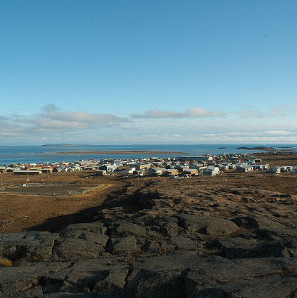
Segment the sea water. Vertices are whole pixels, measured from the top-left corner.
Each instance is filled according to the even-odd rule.
[[[234,154],[253,153],[253,150],[237,149],[239,147],[248,147],[250,148],[263,145],[249,144],[248,145],[240,144],[235,145],[221,144],[209,145],[211,144],[183,145],[180,144],[176,145],[173,144],[169,145],[70,145],[49,145],[43,146],[39,145],[23,146],[0,146],[0,165],[6,165],[14,163],[39,163],[52,162],[75,161],[91,159],[120,159],[145,158],[153,156],[164,157],[174,157],[182,155],[177,153],[167,154],[156,154],[152,153],[146,154],[141,153],[133,154],[85,154],[79,153],[75,154],[57,153],[56,152],[107,151],[132,150],[141,151],[152,151],[183,152],[192,155],[217,154],[231,153]],[[268,147],[279,148],[285,148],[297,150],[297,145],[292,145],[264,145]]]

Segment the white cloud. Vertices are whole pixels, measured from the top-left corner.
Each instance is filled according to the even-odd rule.
[[[297,123],[286,117],[276,120],[273,116],[257,119],[255,117],[259,111],[255,110],[242,110],[244,117],[234,117],[234,112],[222,117],[225,113],[201,108],[192,108],[183,112],[160,110],[150,110],[141,114],[133,115],[127,118],[111,114],[80,111],[62,111],[53,105],[48,105],[39,112],[31,115],[0,115],[0,140],[2,144],[9,144],[16,143],[20,144],[61,143],[108,143],[112,144],[151,143],[187,143],[191,144],[206,143],[297,143]]]
[[[160,133],[157,135],[144,134],[140,135],[128,134],[130,135],[122,135],[117,138],[117,143],[139,143],[172,144],[197,144],[201,143],[212,144],[271,144],[297,144],[297,136],[272,136],[266,135],[260,132],[259,133],[247,132],[245,135],[238,131],[238,134],[234,133],[232,137],[227,133],[195,134],[187,133],[189,134],[179,134],[171,133],[173,134],[165,133],[167,134]],[[109,137],[109,141],[113,142],[113,139]]]
[[[281,136],[282,135],[287,136],[285,135],[290,135],[291,133],[287,131],[277,130],[273,130],[271,131],[265,131],[264,133],[268,135],[274,135],[278,136],[277,135]]]
[[[257,109],[249,108],[245,109],[235,112],[235,114],[241,118],[245,119],[254,118],[266,118],[281,117],[285,117],[291,115],[297,111],[297,107],[295,106],[280,106],[269,110],[265,112]]]
[[[281,106],[271,109],[270,114],[271,116],[276,117],[280,117],[288,115],[288,114],[296,112],[297,110],[296,106],[290,106],[292,107],[286,106]]]
[[[262,112],[258,110],[254,109],[246,109],[242,110],[235,113],[241,118],[247,119],[252,118],[264,118],[265,116],[266,115]]]
[[[48,105],[39,113],[28,115],[13,114],[6,116],[0,116],[0,133],[2,144],[22,143],[26,144],[42,142],[42,140],[55,141],[53,140],[64,142],[71,139],[73,142],[78,141],[87,141],[84,139],[88,134],[90,132],[95,131],[98,136],[102,130],[111,128],[114,126],[119,127],[128,121],[127,119],[110,114],[89,113],[78,111],[60,111],[55,105]]]
[[[36,129],[58,130],[61,131],[69,130],[86,129],[96,127],[107,127],[128,121],[126,119],[109,114],[101,114],[81,112],[67,112],[59,111],[57,107],[53,105],[47,105],[42,113],[27,118],[25,122],[32,125]]]
[[[154,118],[158,119],[167,118],[171,118],[175,119],[182,118],[198,118],[213,117],[217,117],[222,116],[225,114],[222,112],[212,110],[208,110],[204,108],[199,107],[195,107],[190,109],[189,109],[184,112],[180,112],[164,110],[159,110],[157,109],[153,110],[149,110],[141,114],[132,114],[131,117],[134,118]]]

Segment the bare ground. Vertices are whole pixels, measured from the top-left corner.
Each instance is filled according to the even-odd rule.
[[[26,181],[27,177],[13,175],[9,173],[1,174],[2,182],[0,189],[0,233],[19,232],[44,223],[50,218],[57,218],[56,226],[63,226],[75,221],[79,221],[81,216],[79,212],[83,210],[88,210],[102,204],[107,195],[117,190],[122,187],[123,183],[116,179],[92,176],[88,173],[62,173],[50,175],[40,175],[29,178],[31,186],[22,187]],[[73,191],[74,188],[77,193],[73,195],[62,194],[66,190]],[[36,187],[35,183],[42,185],[49,185],[49,187],[43,186]],[[63,217],[73,215],[68,221]],[[79,186],[81,191],[77,191]],[[88,216],[88,212],[83,216]]]

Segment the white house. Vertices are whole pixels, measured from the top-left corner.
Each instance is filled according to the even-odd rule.
[[[237,167],[238,172],[245,173],[254,171],[254,167],[250,165],[244,165],[240,167]]]
[[[148,174],[151,175],[159,175],[157,176],[161,175],[167,171],[167,169],[163,168],[159,168],[153,167],[155,168],[149,168],[148,170]]]
[[[272,167],[270,170],[271,173],[277,174],[281,173],[281,167],[277,166],[276,167]]]
[[[217,167],[209,166],[211,167],[207,167],[204,171],[203,169],[203,174],[206,175],[214,176],[219,174],[220,172],[219,168]]]

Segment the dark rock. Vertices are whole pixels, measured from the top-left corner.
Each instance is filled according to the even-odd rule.
[[[0,267],[0,297],[110,297],[280,297],[295,297],[297,293],[297,224],[294,219],[297,210],[295,196],[280,197],[283,194],[239,187],[233,188],[230,193],[227,187],[210,186],[205,192],[201,187],[193,196],[192,183],[189,188],[185,186],[190,179],[172,179],[172,185],[176,183],[176,188],[170,197],[166,197],[166,191],[160,185],[149,181],[140,184],[143,188],[137,188],[136,183],[131,189],[127,188],[98,209],[98,216],[102,221],[70,225],[58,233],[40,232],[30,232],[6,234],[0,234],[0,257],[10,262],[11,267]],[[286,212],[292,212],[292,218],[286,218]]]
[[[225,238],[221,239],[216,239],[209,241],[205,244],[208,249],[216,249],[220,250],[222,255],[225,256],[234,249],[238,250],[238,255],[242,255],[243,259],[245,257],[249,257],[249,250],[254,249],[256,246],[258,242],[256,239],[231,238],[230,238]],[[234,255],[236,255],[236,253],[234,250]]]
[[[190,250],[196,251],[198,247],[198,243],[200,243],[196,240],[191,239],[184,236],[172,236],[170,240],[172,244],[176,247],[176,249],[185,251]]]
[[[277,240],[273,242],[260,243],[254,246],[250,244],[247,247],[243,246],[236,246],[224,249],[223,254],[226,257],[231,259],[234,258],[252,258],[275,257],[286,257],[290,256],[290,255],[283,245],[279,242]]]
[[[239,227],[233,222],[229,220],[222,218],[207,216],[199,214],[192,215],[188,214],[180,214],[176,216],[179,221],[180,225],[191,234],[199,233],[209,235],[229,235],[238,231]]]
[[[284,278],[277,276],[270,276],[264,277],[257,279],[237,281],[230,283],[218,284],[208,287],[201,287],[200,284],[190,290],[187,297],[294,297],[297,292],[297,275],[291,275]]]
[[[62,230],[60,234],[65,237],[69,236],[71,237],[74,235],[80,235],[78,234],[84,231],[87,231],[94,234],[105,234],[107,230],[107,229],[102,222],[94,222],[92,223],[84,223],[72,224],[68,226],[63,230]]]
[[[229,259],[244,258],[252,258],[275,257],[286,257],[290,256],[288,251],[281,242],[277,241],[258,242],[257,240],[253,239],[232,238],[226,239],[216,239],[208,243],[208,248],[212,249],[216,248],[219,250],[219,254]]]
[[[165,236],[169,236],[171,237],[179,234],[183,231],[179,225],[178,220],[177,218],[170,216],[158,216],[154,217],[150,217],[145,220],[145,224],[148,230],[152,230],[157,232]]]
[[[135,296],[138,297],[149,297],[153,298],[174,297],[185,297],[185,289],[182,276],[182,272],[177,271],[165,272],[155,272],[151,273],[151,272],[142,271],[141,273],[143,276],[140,275],[140,279],[137,286]]]
[[[270,220],[266,218],[254,217],[249,216],[245,217],[238,217],[232,220],[240,227],[241,227],[249,229],[259,229],[268,230],[275,229],[279,230],[287,228],[285,226],[277,222]]]
[[[54,274],[55,272],[63,270],[68,267],[71,263],[38,263],[23,263],[18,266],[14,267],[7,267],[1,269],[0,280],[0,297],[32,297],[40,295],[41,296],[44,290],[42,280],[44,275],[50,274]]]
[[[96,283],[93,289],[93,291],[109,291],[120,290],[124,289],[126,284],[126,279],[129,271],[128,267],[123,269],[113,270],[109,272],[107,276],[102,280]]]
[[[145,227],[141,226],[142,225],[132,223],[127,221],[117,221],[113,223],[112,228],[110,228],[111,233],[119,236],[124,235],[132,235],[142,237],[146,237],[146,231]]]
[[[22,260],[33,261],[46,261],[52,258],[52,251],[54,244],[55,240],[58,238],[58,234],[51,233],[47,232],[26,232],[23,233],[0,234],[0,256],[8,258],[14,261],[22,259]]]
[[[295,238],[284,238],[282,242],[284,246],[289,248],[293,248],[297,249],[297,239]]]
[[[131,204],[135,207],[139,209],[150,209],[154,207],[161,198],[160,194],[158,192],[146,191],[136,191],[129,199],[130,202],[131,200]]]
[[[122,236],[124,237],[115,238],[111,238],[107,245],[107,251],[117,254],[118,253],[130,253],[139,252],[141,247],[140,244],[137,243],[137,239],[133,236]]]
[[[48,277],[42,277],[40,280],[41,286],[42,284],[43,293],[46,294],[52,293],[54,292],[58,292],[60,289],[62,285],[63,281],[61,280]]]
[[[89,260],[81,260],[74,263],[62,270],[49,274],[43,276],[43,281],[50,281],[49,284],[53,283],[53,285],[60,288],[55,292],[72,293],[82,293],[99,292],[101,291],[105,293],[110,290],[114,289],[122,289],[124,282],[129,271],[129,266],[123,265],[117,265],[113,263],[119,263],[119,259],[116,257],[109,258],[103,257],[99,261]]]
[[[72,260],[96,258],[100,257],[105,251],[105,247],[109,237],[104,234],[107,230],[102,223],[92,223],[90,224],[77,224],[69,226],[61,232],[59,241],[57,241],[54,247],[53,251],[54,255],[57,260]]]
[[[168,254],[173,252],[176,250],[176,246],[171,244],[166,241],[147,241],[147,242],[143,248],[144,251],[160,255]]]

